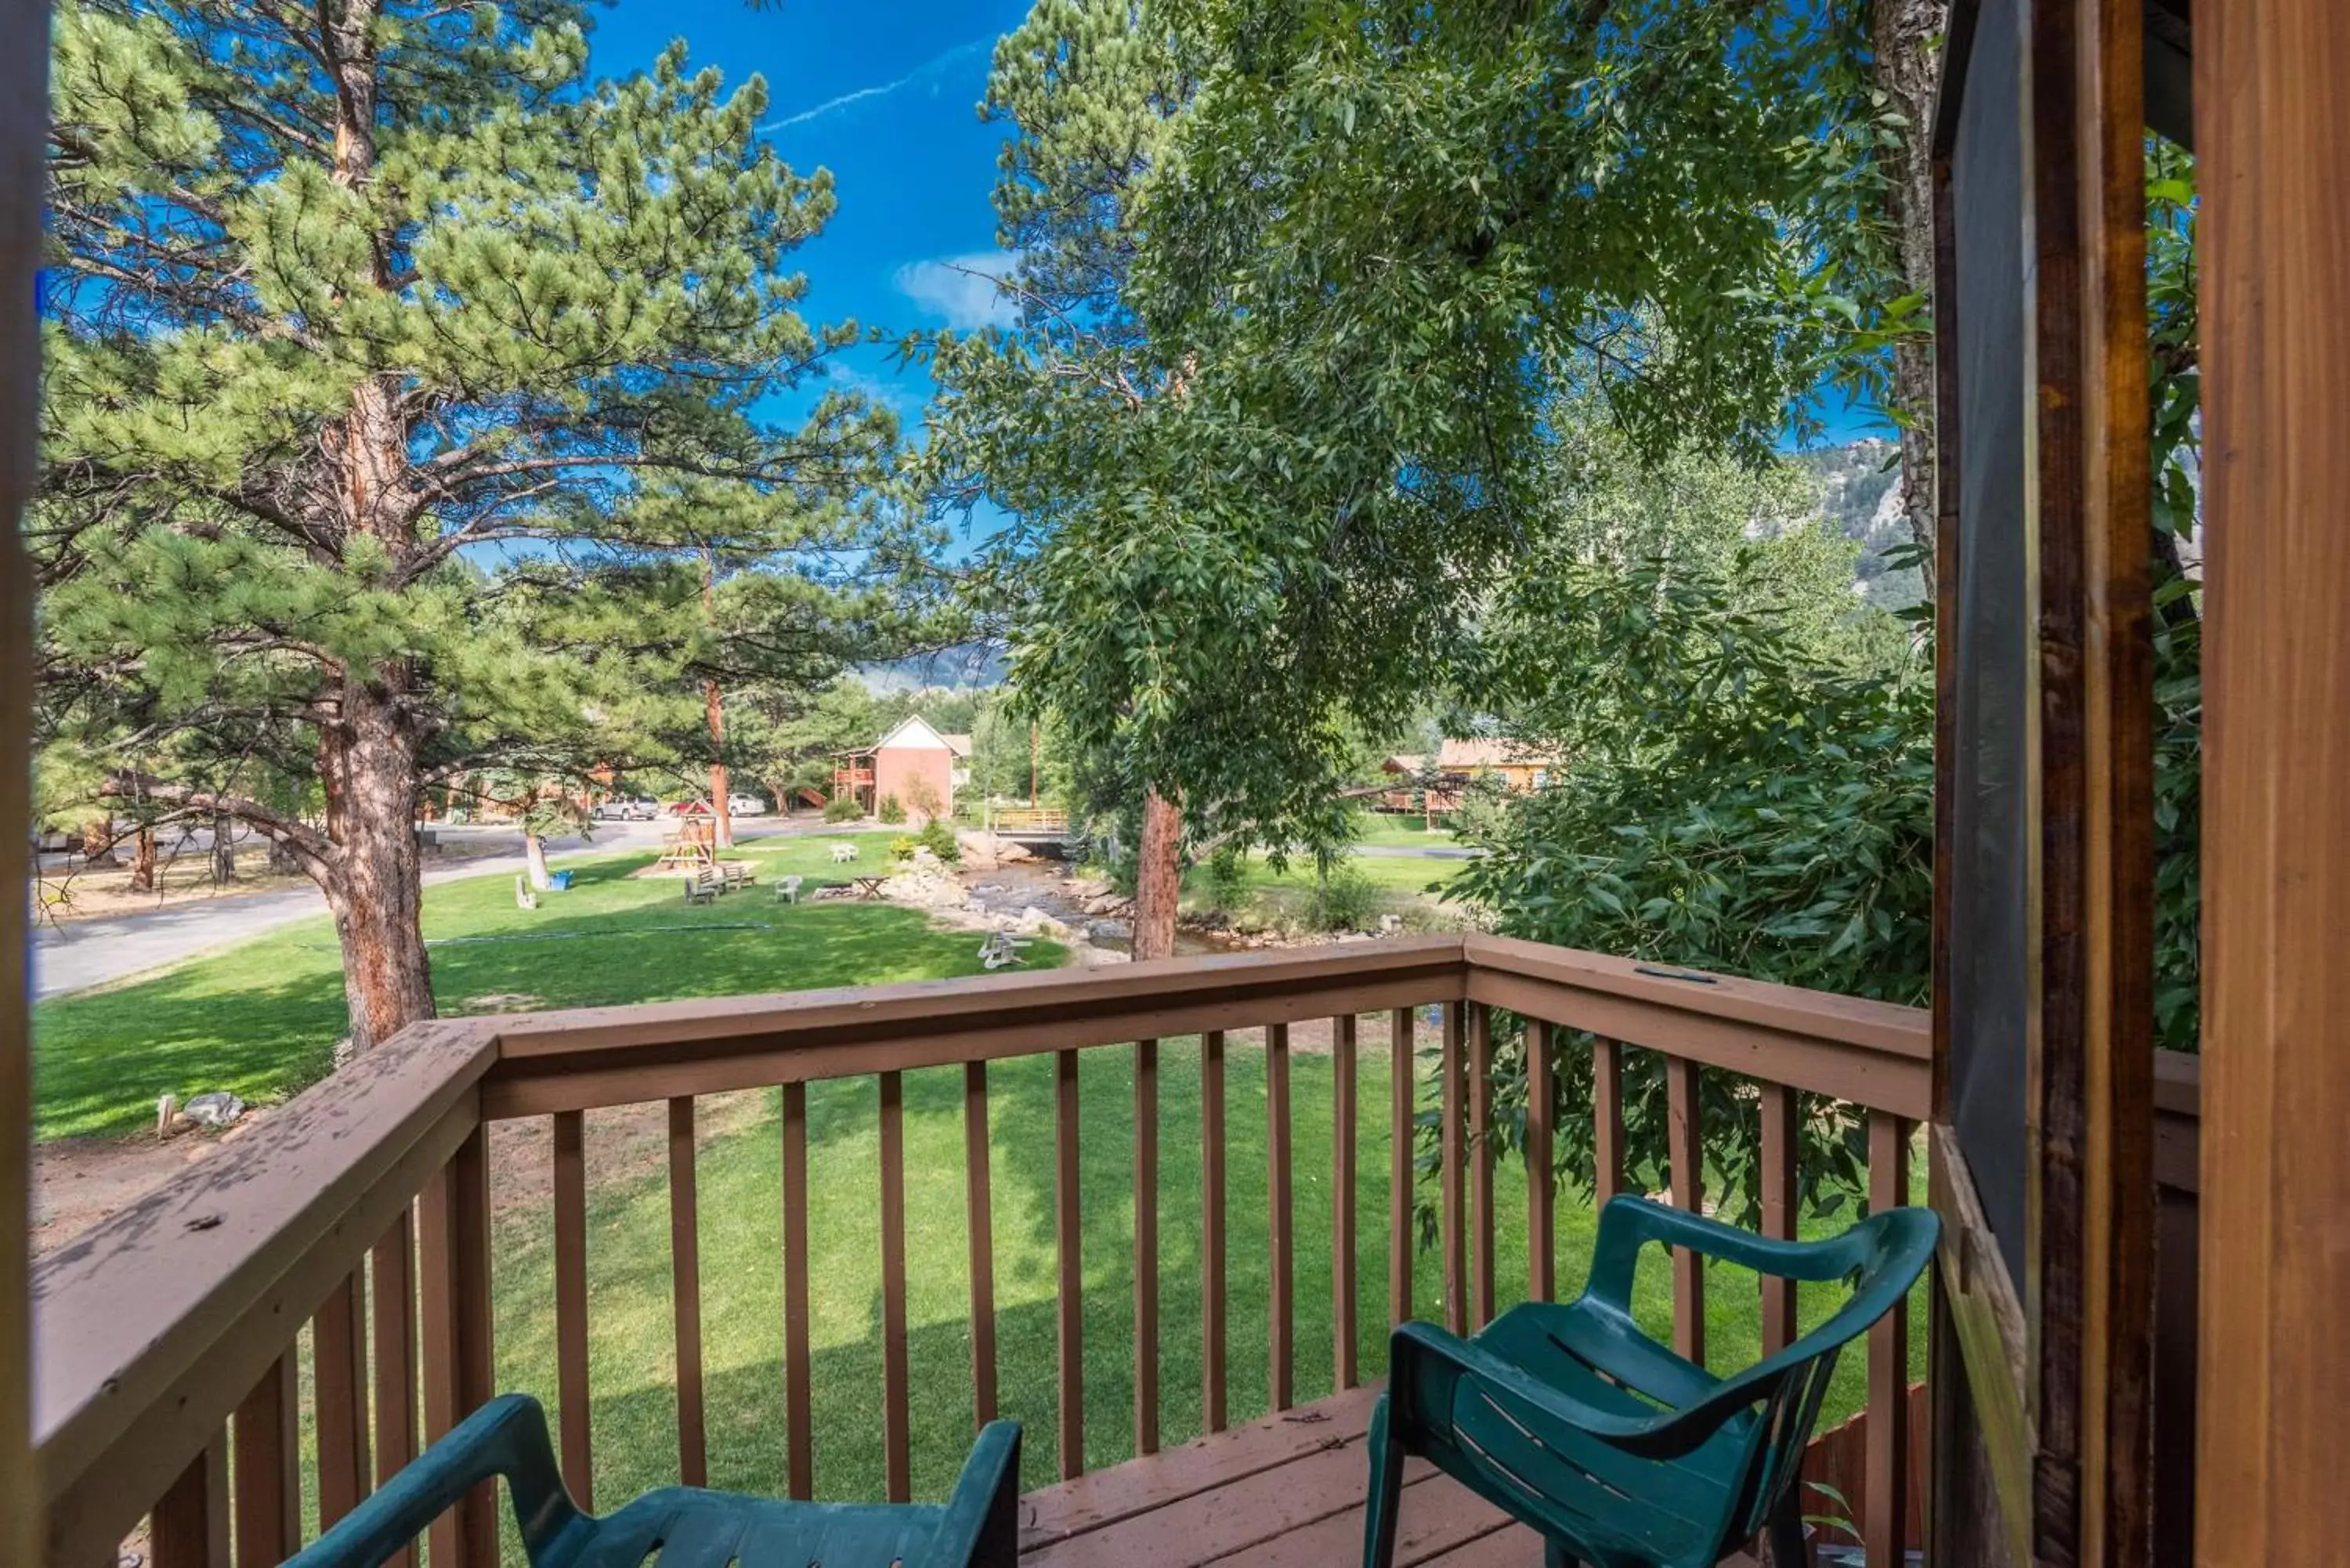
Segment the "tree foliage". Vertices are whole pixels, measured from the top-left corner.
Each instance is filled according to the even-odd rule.
[[[47,473],[32,535],[45,575],[43,676],[52,775],[172,808],[238,816],[296,857],[327,893],[345,944],[355,1034],[363,1044],[431,1010],[410,815],[420,789],[483,766],[577,772],[691,735],[701,681],[784,663],[802,674],[842,654],[869,609],[854,577],[892,560],[868,486],[896,439],[889,413],[820,387],[823,361],[858,331],[807,322],[789,257],[832,213],[830,180],[793,171],[755,137],[766,95],[756,78],[730,92],[673,46],[648,73],[590,82],[585,11],[566,0],[444,6],[403,0],[345,0],[304,10],[228,0],[75,0],[57,16],[49,198],[53,245],[43,432]],[[290,817],[246,786],[256,772],[319,781],[323,820]],[[705,548],[749,567],[704,606],[699,558]]]

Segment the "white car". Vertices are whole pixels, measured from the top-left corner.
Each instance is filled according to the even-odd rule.
[[[658,802],[649,797],[616,798],[597,804],[591,808],[590,815],[594,820],[651,821],[656,817],[660,809]]]
[[[745,794],[731,794],[728,799],[728,810],[731,816],[747,816],[764,815],[767,809],[766,804],[760,797]]]

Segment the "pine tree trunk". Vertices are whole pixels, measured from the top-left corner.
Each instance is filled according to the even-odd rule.
[[[128,889],[135,893],[150,893],[156,889],[156,846],[154,836],[151,829],[142,826],[134,835],[134,851]]]
[[[216,886],[224,886],[237,881],[234,837],[236,824],[234,818],[217,815],[213,819],[211,849],[211,878]]]
[[[733,846],[728,772],[722,760],[724,732],[723,701],[719,682],[712,678],[705,682],[706,721],[713,758],[710,772],[710,784],[715,824],[715,846],[722,849]]]
[[[1886,211],[1894,234],[1904,291],[1930,296],[1935,283],[1930,138],[1936,85],[1936,45],[1947,24],[1948,0],[1872,0],[1871,34],[1877,84],[1908,122],[1899,145],[1886,150]],[[1900,504],[1913,538],[1921,549],[1920,573],[1929,600],[1936,591],[1934,494],[1934,347],[1929,336],[1920,334],[1898,342],[1894,354],[1892,403],[1903,418],[1900,438]]]
[[[390,703],[369,684],[353,680],[341,687],[341,720],[322,729],[319,753],[328,805],[328,828],[337,853],[322,881],[339,939],[352,1043],[361,1051],[381,1043],[411,1023],[435,1016],[429,958],[421,932],[421,852],[411,817],[420,784],[412,750]]]
[[[1172,957],[1180,871],[1181,810],[1153,787],[1146,793],[1134,909],[1132,954],[1138,960]]]
[[[268,839],[267,867],[273,874],[286,875],[306,874],[306,867],[302,859],[292,848],[276,839]]]
[[[90,819],[82,829],[82,846],[86,866],[92,868],[119,867],[121,861],[114,852],[112,822],[109,817]]]

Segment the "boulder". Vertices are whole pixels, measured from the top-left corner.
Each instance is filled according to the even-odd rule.
[[[1132,939],[1132,929],[1126,921],[1106,919],[1094,920],[1087,925],[1086,933],[1088,940],[1097,944],[1130,942]]]

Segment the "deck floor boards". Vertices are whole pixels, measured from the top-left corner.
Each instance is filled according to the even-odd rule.
[[[1341,1568],[1360,1560],[1367,1462],[1364,1443],[1378,1386],[1350,1392],[1030,1494],[1022,1501],[1021,1551],[1026,1568]],[[1543,1557],[1540,1538],[1416,1459],[1407,1468],[1395,1568],[1538,1568]]]

